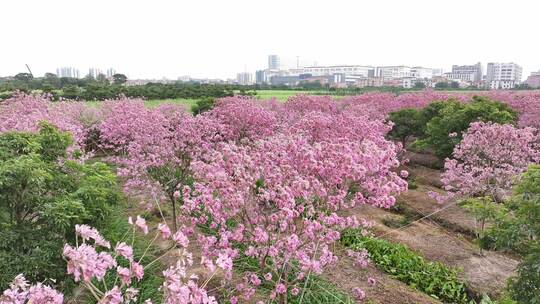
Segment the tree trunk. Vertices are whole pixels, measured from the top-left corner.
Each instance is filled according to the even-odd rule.
[[[173,230],[175,234],[177,231],[177,224],[176,207],[176,199],[175,199],[173,194],[172,196],[171,194],[170,199],[172,203],[173,213]]]

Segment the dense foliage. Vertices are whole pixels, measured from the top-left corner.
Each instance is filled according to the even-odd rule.
[[[493,222],[493,226],[489,228],[484,241],[489,247],[501,250],[509,250],[524,255],[524,259],[518,269],[518,276],[510,282],[510,288],[513,298],[520,303],[540,303],[540,261],[540,165],[531,165],[526,172],[522,175],[520,183],[515,187],[512,197],[505,202],[503,207],[504,211],[498,214]]]
[[[39,133],[28,133],[10,132],[0,134],[0,227],[0,270],[3,274],[0,283],[1,288],[5,288],[15,275],[22,273],[33,280],[41,281],[47,278],[64,279],[64,271],[58,266],[64,263],[58,254],[66,240],[72,236],[71,229],[75,223],[97,223],[105,217],[118,199],[115,189],[115,177],[106,165],[100,163],[84,164],[65,159],[68,147],[72,141],[69,135],[58,131],[52,125],[42,124]]]
[[[143,97],[151,99],[219,97],[229,96],[233,95],[233,91],[241,88],[244,91],[243,87],[232,85],[191,83],[182,83],[182,82],[166,84],[156,83],[149,83],[142,85],[137,85],[129,86],[124,84],[127,80],[123,74],[115,74],[110,82],[104,77],[97,79],[90,77],[80,79],[76,78],[58,77],[53,74],[48,74],[42,78],[0,78],[0,93],[4,92],[8,93],[17,91],[26,92],[38,91],[51,94],[56,99],[62,98],[69,99],[100,100],[115,98],[121,95],[132,97]]]
[[[440,263],[427,261],[422,257],[401,244],[394,244],[385,240],[364,236],[357,230],[348,230],[341,236],[341,243],[345,246],[357,251],[361,250],[365,250],[369,253],[370,259],[379,268],[393,277],[425,293],[446,303],[469,303],[464,283],[459,280],[456,271],[448,268]]]
[[[492,201],[498,202],[504,199],[506,193],[515,182],[514,178],[527,169],[528,164],[540,161],[540,151],[534,129],[530,128],[520,129],[508,124],[503,125],[492,123],[475,122],[470,125],[462,140],[455,148],[453,152],[453,159],[447,159],[445,163],[445,170],[441,179],[445,189],[452,195],[456,194],[463,197],[474,196],[480,197],[489,196]]]
[[[457,143],[459,143],[462,137],[462,133],[466,131],[471,123],[476,121],[491,122],[503,124],[514,123],[517,119],[517,113],[507,105],[484,98],[475,96],[471,102],[466,104],[455,102],[445,102],[443,107],[436,115],[427,122],[425,130],[425,134],[420,144],[433,150],[435,154],[441,158],[449,157]],[[455,136],[450,135],[455,133]]]
[[[389,119],[394,123],[394,127],[389,135],[394,138],[399,139],[404,142],[411,137],[417,137],[417,146],[431,150],[442,159],[450,157],[454,148],[462,139],[462,134],[468,129],[470,124],[477,121],[499,123],[504,124],[517,122],[517,113],[507,105],[489,100],[488,98],[475,96],[471,101],[466,103],[455,100],[442,101],[434,102],[425,107],[420,109],[406,108],[389,114]]]
[[[501,103],[482,98],[426,91],[420,94],[371,93],[337,100],[327,96],[294,96],[282,104],[275,100],[261,101],[244,96],[222,98],[211,103],[201,102],[195,117],[182,107],[168,104],[148,109],[141,99],[125,97],[101,103],[100,107],[90,107],[81,102],[55,102],[48,98],[19,94],[0,104],[0,133],[7,138],[3,155],[8,173],[28,163],[30,173],[20,175],[37,184],[32,190],[51,189],[51,195],[2,189],[0,195],[32,195],[31,205],[39,206],[45,200],[44,211],[37,207],[30,213],[40,218],[18,226],[46,225],[54,221],[55,230],[46,237],[60,235],[56,244],[65,244],[64,257],[68,262],[67,270],[98,302],[117,303],[140,292],[139,281],[145,279],[146,266],[158,263],[132,254],[136,247],[120,237],[113,246],[95,229],[85,225],[75,226],[76,238],[71,234],[76,223],[96,223],[94,216],[115,200],[90,191],[82,197],[74,195],[81,189],[95,189],[99,178],[114,179],[102,164],[85,164],[85,159],[96,153],[116,164],[127,194],[138,196],[143,193],[151,209],[162,216],[153,237],[170,243],[178,263],[163,272],[162,295],[165,303],[187,302],[204,303],[215,301],[205,288],[212,277],[219,276],[219,288],[231,303],[250,301],[258,288],[266,291],[271,299],[280,303],[302,301],[311,278],[320,274],[338,259],[334,245],[346,228],[364,228],[370,226],[367,220],[341,214],[361,203],[388,209],[395,204],[395,196],[407,190],[407,172],[399,170],[402,147],[411,137],[418,137],[425,146],[443,157],[453,151],[455,159],[447,161],[446,189],[464,196],[483,196],[499,193],[493,200],[500,200],[512,180],[531,162],[537,161],[538,143],[537,131],[524,126],[536,126],[538,118],[526,113],[538,111],[537,96],[533,94],[498,95],[491,92]],[[401,273],[404,280],[439,298],[457,302],[464,301],[463,286],[452,271],[418,257],[406,249],[379,240],[357,239],[365,246],[372,246],[374,261],[384,266],[385,257],[395,257],[387,267]],[[20,276],[7,292],[26,299],[33,296]],[[146,235],[150,230],[143,217],[128,220],[134,230]],[[255,267],[241,270],[238,280],[232,280],[232,268],[248,258]],[[191,244],[201,248],[201,261],[192,261],[186,247]],[[191,268],[200,263],[210,277],[194,278]],[[367,264],[367,254],[351,251],[358,265]],[[166,218],[161,204],[170,202],[173,212],[172,218]],[[41,126],[43,119],[72,135],[74,140],[49,125]],[[32,269],[23,269],[27,278],[40,279]],[[366,297],[362,290],[356,288],[350,292],[360,299]],[[416,272],[419,268],[429,270],[430,278]],[[32,288],[49,293],[43,284]],[[8,280],[22,270],[11,270]],[[30,247],[29,242],[21,241],[20,246]],[[3,218],[9,219],[9,212],[4,210]],[[386,138],[399,139],[397,144]],[[16,227],[17,220],[8,224]]]

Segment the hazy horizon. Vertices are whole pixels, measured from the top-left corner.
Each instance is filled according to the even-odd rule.
[[[516,0],[509,5],[507,1],[471,1],[459,0],[443,5],[435,1],[398,1],[356,2],[340,0],[329,2],[268,0],[260,1],[151,1],[74,1],[60,0],[51,2],[26,0],[18,1],[2,1],[4,14],[0,21],[0,28],[4,29],[0,54],[0,76],[9,76],[26,71],[26,63],[37,77],[65,66],[78,68],[82,76],[86,75],[89,67],[107,68],[111,67],[133,79],[137,78],[158,79],[164,77],[171,79],[187,75],[197,78],[234,78],[236,73],[266,68],[268,54],[276,54],[293,61],[298,55],[303,64],[335,65],[340,64],[385,65],[405,65],[449,69],[454,64],[471,64],[482,62],[485,70],[486,62],[516,62],[524,68],[522,81],[533,71],[540,70],[540,41],[533,36],[534,28],[538,28],[537,20],[540,3],[534,1]]]

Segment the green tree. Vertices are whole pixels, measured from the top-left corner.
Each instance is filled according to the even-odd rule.
[[[509,123],[515,123],[517,118],[517,113],[507,105],[499,102],[492,101],[486,97],[474,96],[470,103],[462,103],[454,101],[444,102],[428,109],[429,113],[426,117],[436,114],[426,124],[424,138],[418,142],[421,147],[432,149],[437,156],[442,159],[450,157],[454,148],[462,140],[462,133],[466,131],[471,123],[476,121],[493,122],[502,124]],[[454,138],[449,135],[455,133]]]
[[[75,85],[67,85],[62,91],[62,97],[70,99],[77,99],[81,97],[82,95],[82,89],[79,87]]]
[[[540,303],[540,164],[530,165],[527,171],[523,174],[519,183],[514,189],[513,196],[504,204],[508,210],[496,218],[493,222],[493,226],[488,230],[485,242],[493,248],[504,250],[510,250],[525,256],[518,268],[518,274],[516,278],[510,280],[509,285],[512,297],[520,303]]]
[[[422,89],[426,88],[426,85],[422,82],[417,82],[414,84],[414,88],[417,89]]]
[[[450,85],[451,88],[455,89],[459,89],[459,83],[455,81],[452,81]]]
[[[117,85],[119,85],[123,84],[127,82],[127,76],[123,74],[115,74],[111,77],[113,77],[113,83]]]
[[[390,113],[388,120],[392,121],[394,125],[392,129],[389,133],[389,137],[395,139],[400,140],[405,148],[406,144],[411,137],[420,136],[422,133],[422,127],[420,117],[420,112],[416,109],[409,108]]]
[[[195,105],[192,106],[191,110],[193,114],[198,115],[204,112],[211,110],[214,106],[214,98],[210,97],[206,97],[196,101]]]
[[[33,75],[29,73],[19,73],[17,74],[13,77],[17,80],[25,82],[28,82],[33,79]]]
[[[43,123],[38,134],[11,132],[0,134],[0,273],[0,289],[5,289],[11,278],[21,272],[33,280],[40,281],[49,278],[63,280],[65,276],[65,265],[60,255],[64,242],[73,236],[73,226],[78,223],[97,224],[105,218],[119,198],[116,188],[115,175],[103,163],[83,164],[66,159],[68,147],[73,143],[69,134],[60,132],[51,125]]]
[[[439,82],[435,84],[435,88],[440,89],[447,89],[449,86],[447,82]]]

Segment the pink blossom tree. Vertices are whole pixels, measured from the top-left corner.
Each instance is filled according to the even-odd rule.
[[[471,124],[460,144],[456,146],[453,152],[453,159],[446,159],[444,172],[440,178],[448,194],[442,196],[431,193],[438,201],[444,201],[456,196],[462,199],[464,207],[470,210],[480,224],[477,233],[479,238],[483,237],[486,221],[497,217],[499,213],[504,212],[503,208],[498,203],[505,199],[507,193],[515,183],[520,174],[525,171],[530,163],[540,161],[540,148],[535,134],[536,130],[532,128],[526,128],[520,129],[508,124],[502,125],[494,123],[475,122]]]
[[[81,104],[74,102],[63,102],[53,103],[48,96],[30,95],[22,93],[17,93],[11,98],[7,99],[0,104],[0,132],[17,131],[38,132],[40,122],[46,121],[56,126],[59,130],[69,132],[72,136],[78,148],[84,145],[85,135],[84,127],[81,121],[78,121],[74,113],[76,108],[81,109]]]
[[[506,190],[510,189],[519,174],[526,170],[527,166],[531,163],[540,161],[540,154],[536,143],[535,129],[529,128],[517,128],[508,124],[502,125],[493,123],[475,122],[470,125],[461,142],[454,150],[452,159],[447,159],[445,163],[445,171],[442,175],[442,181],[444,185],[444,189],[448,191],[450,196],[457,195],[466,197],[473,196],[489,196],[496,202],[503,198]]]
[[[161,289],[163,293],[163,303],[217,304],[216,299],[207,292],[206,287],[210,279],[218,272],[223,272],[229,276],[232,268],[232,261],[230,257],[221,255],[218,259],[201,261],[203,267],[208,270],[208,279],[203,282],[191,269],[194,264],[192,255],[189,251],[189,240],[180,232],[173,234],[165,223],[160,223],[157,227],[154,238],[139,258],[134,255],[133,244],[133,238],[123,239],[113,246],[94,228],[86,225],[76,225],[75,229],[76,235],[75,245],[65,244],[62,255],[67,262],[67,273],[99,303],[106,304],[135,303],[139,296],[139,290],[134,287],[134,283],[142,280],[145,275],[145,270],[165,256],[177,250],[174,255],[178,257],[175,265],[170,266],[162,272],[164,279]],[[22,303],[43,304],[63,304],[64,297],[60,292],[40,283],[30,286],[22,274],[15,278],[9,289],[5,290],[0,297],[0,304],[18,304]],[[170,245],[164,254],[143,266],[142,261],[149,249],[158,238],[168,241]],[[125,233],[124,237],[138,233],[149,234],[149,228],[143,218],[137,216],[136,220],[129,218],[131,229]],[[148,298],[144,303],[152,304]]]
[[[357,227],[362,223],[355,218],[339,216],[337,211],[350,208],[358,204],[369,204],[382,207],[391,207],[395,202],[394,195],[406,190],[407,185],[393,170],[399,165],[395,149],[384,149],[368,138],[361,140],[334,139],[330,141],[311,141],[301,135],[277,135],[265,140],[256,141],[253,145],[243,146],[232,143],[221,143],[205,160],[192,163],[196,181],[193,188],[184,188],[183,222],[207,226],[216,231],[217,235],[199,235],[199,240],[203,245],[203,254],[211,257],[221,252],[236,258],[241,253],[258,261],[261,273],[269,273],[268,278],[275,288],[271,296],[285,300],[288,291],[302,287],[301,283],[308,273],[319,273],[338,258],[332,253],[332,244],[339,239],[341,230],[348,227]],[[241,285],[237,290],[244,290],[243,295],[246,299],[257,284]],[[240,242],[245,250],[241,252],[234,246]],[[293,267],[293,261],[298,261],[299,267]],[[194,229],[186,224],[185,230]]]

